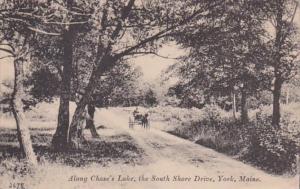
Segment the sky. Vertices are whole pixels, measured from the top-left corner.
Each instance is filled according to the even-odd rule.
[[[12,79],[14,74],[13,66],[12,61],[12,59],[10,58],[3,58],[5,59],[0,59],[0,81],[3,81],[5,79]],[[7,56],[7,53],[5,53],[2,51],[0,51],[0,58],[3,57]],[[0,47],[2,47],[1,45]]]
[[[179,57],[184,55],[185,51],[173,43],[165,45],[159,50],[158,55],[160,55],[161,56],[151,55],[147,55],[141,56],[137,58],[132,59],[131,62],[136,66],[141,68],[143,75],[143,80],[150,83],[156,79],[161,75],[162,71],[166,69],[171,65],[177,62],[176,58],[180,58]],[[159,57],[162,56],[164,57]]]

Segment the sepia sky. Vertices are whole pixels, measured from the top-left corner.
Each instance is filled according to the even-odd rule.
[[[176,58],[177,58],[185,54],[185,51],[174,44],[174,43],[163,46],[159,51],[157,54],[161,56],[151,55],[147,55],[138,57],[131,60],[136,66],[140,67],[144,75],[143,74],[143,79],[147,82],[149,82],[153,81],[160,76],[161,72],[171,65],[177,62]]]
[[[11,58],[3,58],[5,59],[0,59],[0,82],[4,80],[5,79],[9,79],[13,78],[13,73],[14,75],[12,60]],[[0,51],[0,58],[3,57],[7,56],[7,53],[5,53],[2,51]]]

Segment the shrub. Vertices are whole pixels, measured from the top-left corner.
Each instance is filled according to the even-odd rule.
[[[288,112],[284,112],[282,117],[281,124],[281,129],[279,130],[274,129],[271,124],[271,112],[268,107],[264,107],[259,110],[259,119],[254,122],[253,125],[256,126],[248,130],[248,152],[241,158],[256,165],[270,172],[278,174],[289,173],[296,174],[296,156],[299,149],[299,132],[300,131],[296,129],[300,123],[292,119],[293,115]]]
[[[278,131],[271,126],[271,113],[269,107],[261,107],[261,109],[256,112],[256,119],[252,119],[250,123],[246,124],[242,124],[239,120],[235,120],[229,117],[227,113],[215,106],[206,106],[204,110],[202,118],[198,121],[187,124],[183,127],[177,127],[172,133],[182,137],[194,141],[198,144],[211,148],[223,153],[234,156],[239,159],[250,163],[266,171],[276,174],[281,174],[288,173],[295,174],[296,168],[296,154],[299,144],[299,131],[290,132],[290,128],[297,128],[297,122],[291,119],[289,115],[285,114],[283,115],[282,124],[282,129]]]
[[[272,128],[271,125],[266,125],[262,127],[253,128],[252,132],[249,136],[249,141],[248,152],[241,158],[256,165],[270,172],[278,174],[289,173],[295,174],[296,157],[297,147],[296,142],[286,137],[282,132],[283,131],[278,131]]]

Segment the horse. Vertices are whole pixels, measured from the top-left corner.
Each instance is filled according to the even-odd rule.
[[[134,125],[136,124],[140,124],[142,128],[147,129],[145,128],[149,128],[149,121],[148,119],[149,115],[148,113],[142,114],[138,112],[134,112],[132,116],[129,117],[129,128],[132,129],[133,129]]]
[[[150,127],[148,118],[149,114],[147,113],[143,115],[142,114],[141,121],[141,126],[145,129],[150,128],[149,125]]]

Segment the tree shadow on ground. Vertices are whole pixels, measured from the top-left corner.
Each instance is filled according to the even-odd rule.
[[[89,138],[81,149],[77,150],[63,150],[59,152],[55,151],[51,148],[51,144],[52,134],[38,130],[30,133],[33,143],[34,150],[40,163],[61,164],[74,167],[84,167],[95,163],[104,166],[108,166],[109,163],[117,162],[123,164],[137,165],[142,164],[143,158],[143,150],[137,146],[133,139],[130,136],[122,134],[121,135],[105,136],[97,138]],[[2,163],[13,159],[14,161],[22,159],[17,139],[15,130],[9,129],[0,129],[0,168]]]

